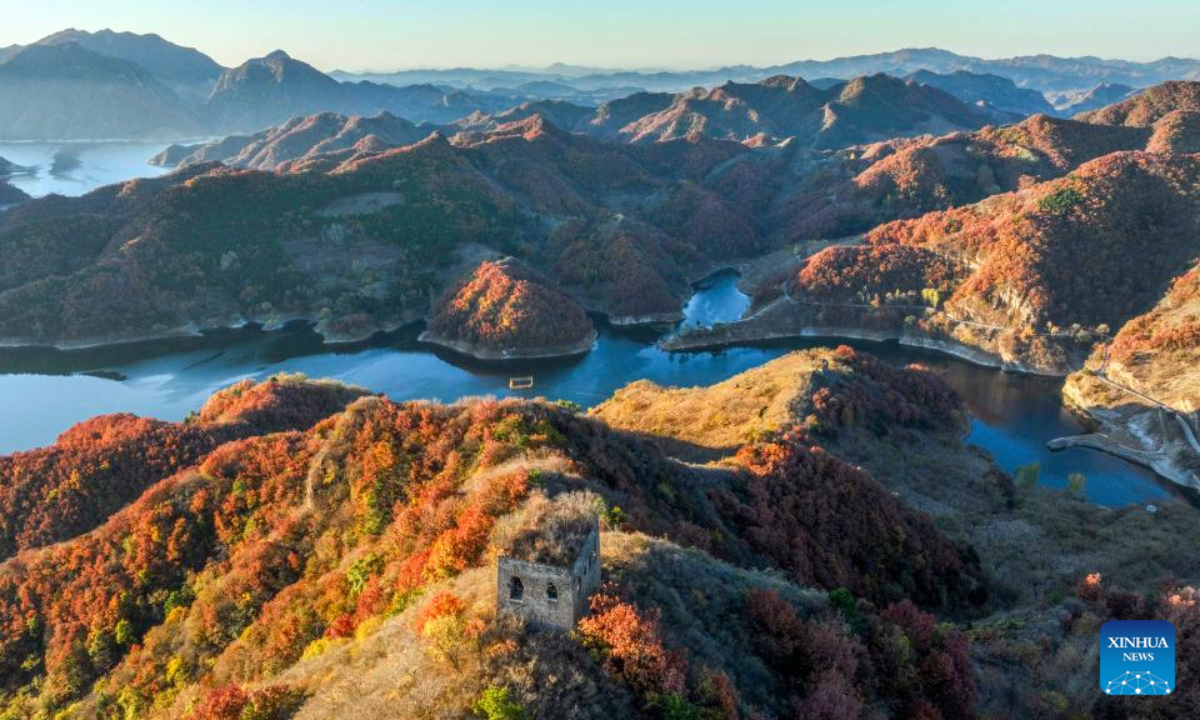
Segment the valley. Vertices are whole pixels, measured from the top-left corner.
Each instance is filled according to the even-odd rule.
[[[644,379],[666,386],[688,387],[721,381],[798,348],[828,347],[843,341],[831,338],[796,339],[710,351],[671,354],[658,349],[659,330],[623,329],[597,323],[598,338],[590,353],[575,358],[480,362],[418,342],[419,328],[411,328],[364,343],[332,347],[302,324],[270,332],[251,329],[218,332],[183,342],[173,341],[70,351],[29,348],[0,348],[0,391],[14,402],[0,415],[0,454],[48,444],[71,424],[99,414],[128,411],[178,421],[219,388],[244,378],[264,378],[280,372],[298,372],[371,388],[395,399],[540,396],[571,401],[587,408],[599,404],[630,381]],[[1087,476],[1087,497],[1100,504],[1114,507],[1163,499],[1177,492],[1149,473],[1113,457],[1084,449],[1050,452],[1045,443],[1059,437],[1077,435],[1085,429],[1060,403],[1057,380],[998,371],[914,348],[867,342],[857,346],[899,364],[918,362],[932,369],[964,398],[973,416],[967,440],[985,448],[1010,472],[1030,463],[1040,463],[1042,483],[1064,489],[1072,472]],[[734,321],[749,301],[738,289],[735,275],[722,274],[690,299],[682,327]],[[530,392],[509,389],[510,377],[532,375],[536,384]]]
[[[216,55],[150,35],[96,28],[29,32],[63,8],[14,11],[22,36],[1,25],[0,130],[0,720],[292,720],[358,717],[404,720],[1171,720],[1200,715],[1200,59],[1129,60],[1044,54],[979,56],[930,47],[878,52],[883,5],[852,24],[853,42],[817,21],[837,9],[792,9],[719,18],[704,7],[643,9],[602,52],[615,63],[521,64],[584,12],[565,5],[529,24],[521,6],[328,11],[300,3],[266,19],[261,6],[186,16]],[[1113,698],[1100,642],[1114,620],[1170,620],[1178,644],[1168,698]],[[976,25],[1014,48],[1071,45],[1034,36],[1053,12],[1030,6],[1015,27],[1004,12]],[[590,32],[554,52],[595,49],[614,10],[592,7]],[[466,46],[473,53],[506,52],[487,66],[425,64]],[[806,61],[793,50],[820,41],[861,52]],[[1089,8],[1089,27],[1062,34],[1082,43],[1119,12]],[[960,25],[955,47],[972,45],[956,10],[921,28]],[[787,36],[785,55],[749,52],[747,27],[764,48]],[[733,48],[757,63],[725,63]],[[680,53],[653,68],[638,59]]]

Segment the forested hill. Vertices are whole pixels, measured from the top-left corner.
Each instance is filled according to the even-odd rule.
[[[340,714],[349,700],[378,718],[466,712],[478,702],[523,704],[537,717],[571,706],[583,717],[659,717],[680,711],[717,718],[819,711],[904,713],[911,706],[940,708],[947,718],[970,715],[975,690],[963,633],[935,625],[929,611],[976,614],[987,596],[977,559],[861,471],[799,438],[783,435],[747,445],[735,465],[702,470],[673,461],[650,443],[548,402],[477,400],[458,404],[398,403],[340,386],[281,376],[258,384],[246,381],[216,395],[186,424],[103,417],[72,429],[50,448],[0,459],[0,480],[14,537],[0,568],[0,624],[9,629],[0,648],[0,698],[10,715],[44,711],[66,717],[292,717]],[[556,541],[543,531],[567,516],[601,513],[604,586],[575,635],[536,633],[495,615],[493,561],[516,543]],[[104,505],[89,501],[99,484]],[[912,393],[897,375],[896,392]]]

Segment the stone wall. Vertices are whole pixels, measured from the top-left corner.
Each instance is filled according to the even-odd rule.
[[[570,568],[553,566],[507,557],[500,557],[497,567],[497,602],[499,610],[510,612],[537,626],[567,630],[573,629],[578,619],[587,614],[590,596],[598,590],[600,582],[599,533],[598,522],[581,546],[574,562]]]

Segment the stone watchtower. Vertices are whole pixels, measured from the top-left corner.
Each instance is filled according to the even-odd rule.
[[[591,515],[550,548],[534,543],[528,548],[514,548],[514,556],[499,557],[497,573],[497,602],[499,611],[506,611],[525,619],[530,625],[551,629],[572,630],[579,619],[587,614],[590,598],[600,587],[599,530],[598,516]]]

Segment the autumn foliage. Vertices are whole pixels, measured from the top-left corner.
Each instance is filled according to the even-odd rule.
[[[1027,323],[1035,327],[1108,324],[1113,328],[1150,306],[1195,255],[1200,203],[1196,189],[1200,166],[1195,158],[1118,152],[1085,165],[1069,177],[1033,187],[1021,193],[1003,196],[987,204],[927,215],[918,220],[888,224],[869,233],[868,241],[875,245],[900,244],[924,248],[971,265],[974,271],[963,275],[947,305],[988,318],[1002,317],[1015,328]]]
[[[920,247],[878,244],[865,246],[843,247],[831,247],[812,257],[796,275],[793,284],[797,291],[802,290],[806,298],[819,302],[863,303],[898,289],[913,290],[933,289],[947,291],[955,275],[953,264],[940,255]]]
[[[757,551],[765,554],[800,583],[828,588],[849,587],[856,595],[885,600],[912,597],[925,604],[938,604],[949,598],[982,600],[978,568],[936,530],[930,520],[909,510],[862,471],[847,464],[809,442],[803,435],[784,435],[772,441],[745,447],[736,457],[749,471],[742,489],[723,494],[719,500],[737,520],[740,532]]]
[[[464,342],[469,346],[493,350],[565,347],[577,344],[593,335],[594,331],[587,315],[574,301],[548,285],[547,281],[513,260],[497,262],[484,262],[477,267],[471,277],[447,291],[435,309],[429,323],[430,330],[436,338]]]
[[[577,628],[585,643],[603,653],[605,670],[617,676],[640,693],[654,695],[685,692],[686,665],[682,655],[664,647],[657,619],[653,612],[646,613],[612,595],[598,594],[591,598],[592,615],[581,620]]]
[[[737,467],[700,479],[649,443],[562,408],[539,402],[479,400],[455,405],[400,403],[323,383],[278,378],[260,383],[243,383],[216,395],[194,420],[177,426],[130,419],[82,426],[45,453],[71,453],[79,442],[109,458],[125,437],[226,429],[237,435],[163,467],[147,461],[119,474],[162,472],[131,501],[86,532],[49,546],[16,552],[0,574],[0,694],[8,708],[63,708],[81,701],[97,717],[193,712],[197,718],[278,717],[303,699],[291,690],[270,689],[276,675],[373,632],[386,618],[413,608],[405,627],[418,636],[423,657],[443,672],[457,672],[508,641],[468,597],[445,588],[528,539],[513,518],[543,528],[546,497],[582,497],[580,508],[594,512],[600,497],[561,493],[585,488],[620,506],[622,528],[662,535],[751,567],[778,567],[796,582],[833,589],[844,585],[880,604],[905,593],[930,606],[957,607],[978,590],[975,566],[920,516],[905,509],[859,470],[785,436],[744,450]],[[743,706],[741,680],[707,661],[694,663],[653,608],[617,589],[599,596],[580,633],[611,680],[631,689],[650,714],[699,711],[715,718],[733,718]],[[824,680],[802,700],[831,707],[871,695],[857,679]],[[321,420],[326,409],[347,405]]]

